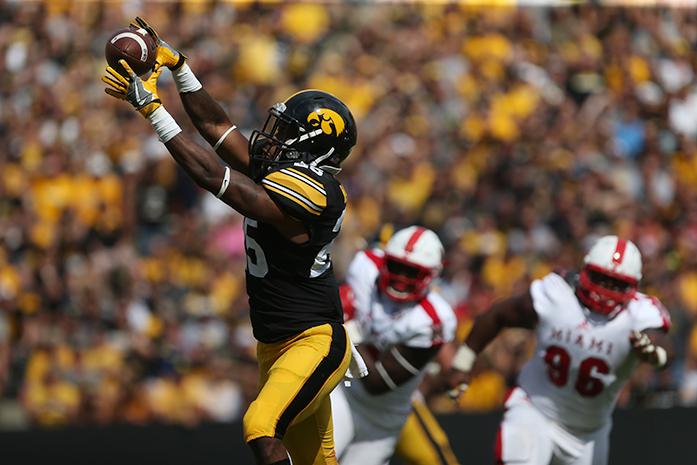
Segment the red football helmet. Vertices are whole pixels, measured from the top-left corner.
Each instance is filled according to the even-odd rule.
[[[434,232],[425,228],[416,226],[410,226],[395,233],[385,246],[385,256],[380,272],[378,284],[380,290],[392,300],[398,302],[418,301],[428,293],[431,281],[441,272],[444,249],[442,244]]]
[[[642,267],[641,255],[635,244],[628,240],[621,239],[616,236],[604,236],[595,243],[584,258],[584,266],[581,272],[576,290],[577,297],[589,310],[612,317],[623,310],[636,293],[638,285],[642,275],[641,271]]]

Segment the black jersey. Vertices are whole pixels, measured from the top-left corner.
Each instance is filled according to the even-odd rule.
[[[334,322],[343,322],[343,316],[338,289],[331,263],[330,248],[341,227],[346,204],[346,194],[340,183],[330,174],[301,162],[272,170],[262,179],[261,184],[277,205],[290,215],[303,223],[309,232],[309,240],[303,244],[292,243],[273,226],[249,218],[245,219],[245,242],[248,257],[246,275],[252,325],[255,338],[264,343],[276,342],[292,336],[313,326]]]

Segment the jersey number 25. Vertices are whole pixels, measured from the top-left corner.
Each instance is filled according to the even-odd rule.
[[[249,218],[245,218],[244,225],[245,242],[247,255],[247,269],[252,276],[259,278],[263,278],[268,272],[268,264],[263,250],[260,245],[250,234],[250,229],[255,230],[258,224],[257,221]]]

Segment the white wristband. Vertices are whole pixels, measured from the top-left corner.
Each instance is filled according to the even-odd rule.
[[[459,348],[454,357],[452,363],[452,367],[460,371],[465,372],[469,372],[472,368],[473,364],[477,357],[477,354],[470,348],[466,344],[462,344]]]
[[[213,149],[216,153],[220,146],[230,133],[236,129],[237,127],[233,125],[225,131],[213,147]]]
[[[667,361],[667,354],[666,350],[662,347],[658,346],[657,345],[655,349],[657,360],[655,366],[659,368],[661,368],[666,365]]]
[[[230,182],[230,168],[226,166],[225,168],[225,172],[223,180],[219,191],[216,195],[217,198],[219,198],[224,194],[228,187]]]
[[[163,143],[167,142],[182,131],[181,129],[172,116],[166,110],[163,105],[161,105],[147,117],[158,136],[159,140]]]
[[[194,92],[202,88],[202,85],[186,62],[179,68],[172,72],[173,78],[178,91],[180,93]]]

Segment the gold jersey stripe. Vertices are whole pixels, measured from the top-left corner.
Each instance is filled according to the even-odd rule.
[[[298,175],[299,175],[305,179],[309,183],[315,187],[323,191],[324,191],[324,186],[320,183],[318,182],[314,179],[298,170],[291,168],[287,168],[287,170]]]
[[[274,182],[268,179],[263,179],[262,182],[265,185],[273,187],[277,190],[279,190],[301,202],[308,207],[313,210],[320,213],[322,212],[322,208],[319,207],[307,199],[294,191],[284,186]]]
[[[345,204],[347,201],[347,193],[344,187],[340,184],[339,186],[342,193],[343,194],[344,202]]]
[[[290,190],[297,194],[301,197],[315,205],[320,209],[324,209],[327,205],[327,199],[326,195],[320,192],[315,188],[300,180],[296,177],[284,173],[280,171],[275,171],[264,178]]]
[[[316,216],[318,216],[322,213],[313,209],[297,198],[290,194],[269,184],[262,181],[265,188],[278,194],[290,200],[299,205],[308,212]]]

